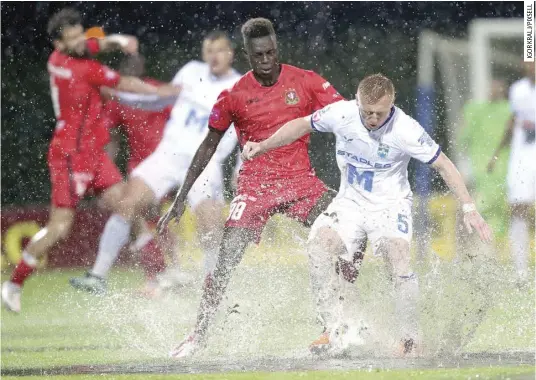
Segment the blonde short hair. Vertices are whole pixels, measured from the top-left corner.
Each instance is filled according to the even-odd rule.
[[[358,86],[357,92],[362,99],[368,103],[373,104],[377,102],[386,95],[390,95],[394,100],[395,94],[395,89],[393,84],[391,80],[385,76],[381,74],[374,74],[368,76],[361,80]]]

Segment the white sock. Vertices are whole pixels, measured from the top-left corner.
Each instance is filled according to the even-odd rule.
[[[418,332],[418,310],[417,305],[419,290],[418,281],[416,276],[413,272],[406,276],[397,276],[395,280],[395,312],[400,323],[401,331],[402,338],[410,338],[417,339]]]
[[[341,289],[340,279],[335,270],[333,256],[331,253],[327,252],[321,247],[313,242],[308,244],[309,268],[310,272],[311,286],[316,307],[317,307],[318,317],[325,328],[329,330],[337,327],[342,318],[342,302],[340,301]]]
[[[32,255],[25,250],[23,250],[22,255],[22,260],[29,266],[35,268],[37,265],[37,259]]]
[[[134,252],[138,252],[139,251],[147,245],[153,238],[153,234],[149,232],[145,232],[138,237],[136,239],[130,246],[130,250]]]
[[[98,254],[96,261],[91,272],[93,274],[98,277],[105,278],[115,261],[122,247],[129,241],[131,224],[125,220],[118,214],[113,214],[107,221],[100,239]]]
[[[526,220],[517,216],[513,216],[511,220],[510,230],[509,233],[511,250],[516,270],[518,274],[524,276],[528,271],[528,253],[530,244],[529,231]]]
[[[214,271],[216,266],[219,250],[220,249],[205,249],[204,252],[204,273],[205,277],[210,274]]]

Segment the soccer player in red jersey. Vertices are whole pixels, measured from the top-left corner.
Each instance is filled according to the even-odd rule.
[[[109,128],[120,128],[127,138],[129,154],[127,169],[129,175],[144,160],[155,151],[162,138],[164,128],[171,114],[172,105],[164,106],[148,110],[123,104],[113,97],[114,93],[109,93],[112,97],[105,105],[105,115],[109,121]],[[132,251],[141,253],[140,262],[146,276],[146,284],[141,290],[141,295],[149,297],[157,297],[156,275],[165,269],[165,262],[163,253],[160,247],[153,238],[153,234],[143,219],[139,217],[134,224],[134,229],[136,233],[136,239],[130,246]],[[165,84],[153,78],[145,77],[145,58],[139,54],[127,57],[122,62],[118,70],[121,74],[141,78],[145,82],[157,86]],[[99,255],[91,272],[99,273]],[[101,270],[107,271],[110,267],[106,265]],[[106,277],[106,273],[102,273],[102,277]]]
[[[276,36],[272,23],[263,17],[248,20],[243,26],[242,31],[245,48],[252,70],[247,73],[229,90],[223,91],[213,108],[209,121],[210,131],[198,150],[191,164],[185,181],[172,206],[159,223],[159,228],[163,227],[173,218],[179,218],[183,213],[188,192],[213,155],[223,134],[234,123],[242,147],[248,140],[261,141],[270,136],[288,121],[305,116],[343,98],[327,81],[314,72],[279,63]],[[239,173],[237,195],[232,202],[220,248],[218,260],[213,276],[205,280],[201,303],[194,331],[170,354],[174,357],[184,357],[192,354],[203,345],[208,327],[216,312],[234,269],[241,260],[246,248],[251,242],[258,241],[268,219],[275,213],[283,213],[309,226],[333,199],[335,192],[327,188],[315,175],[310,163],[308,152],[309,134],[294,143],[244,163]]]
[[[155,151],[162,138],[164,128],[170,116],[172,105],[151,103],[150,107],[139,99],[137,104],[127,105],[123,104],[125,94],[120,94],[108,88],[102,88],[101,93],[107,101],[104,108],[104,115],[108,129],[119,128],[127,137],[129,156],[127,167],[129,176],[139,164]],[[153,234],[144,219],[140,217],[135,220],[133,228],[137,239],[130,245],[131,252],[140,252],[140,262],[146,276],[146,285],[140,290],[140,295],[152,298],[157,296],[156,275],[165,269],[165,259],[159,244],[153,239]],[[101,294],[106,292],[106,282],[98,280],[106,278],[115,260],[111,260],[99,251],[91,272],[99,275],[90,285],[85,277],[70,278],[71,285],[76,288]],[[141,78],[145,82],[157,86],[165,84],[152,78],[143,77],[145,72],[145,59],[141,54],[125,57],[119,66],[119,74]]]
[[[21,261],[12,272],[11,279],[2,285],[2,300],[8,309],[17,312],[21,310],[20,295],[23,282],[34,271],[38,258],[58,242],[68,236],[72,226],[77,204],[90,189],[101,193],[104,206],[110,206],[121,199],[121,176],[118,170],[104,150],[104,145],[109,141],[109,135],[102,118],[103,106],[99,89],[103,86],[125,91],[166,96],[175,94],[179,90],[171,86],[157,87],[147,84],[134,77],[122,77],[116,72],[90,58],[90,54],[100,51],[121,50],[127,54],[137,53],[138,41],[132,36],[110,36],[99,40],[93,39],[86,41],[80,15],[76,10],[64,9],[51,18],[48,25],[48,31],[55,48],[49,59],[47,67],[50,77],[52,101],[57,122],[55,132],[49,147],[48,160],[52,186],[52,202],[48,222],[45,228],[38,232],[23,252]]]

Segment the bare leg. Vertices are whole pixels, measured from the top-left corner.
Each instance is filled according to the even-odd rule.
[[[214,317],[228,285],[234,270],[240,262],[247,247],[255,238],[255,233],[251,230],[240,228],[234,228],[226,227],[223,233],[223,237],[220,246],[220,250],[213,275],[212,280],[204,283],[201,302],[198,313],[197,321],[195,329],[195,333],[199,338],[203,339],[207,332],[208,328]]]

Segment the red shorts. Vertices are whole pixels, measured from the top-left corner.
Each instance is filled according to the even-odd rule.
[[[246,228],[255,231],[258,243],[264,227],[270,217],[276,213],[282,213],[301,222],[305,222],[310,212],[322,196],[328,189],[324,183],[312,174],[289,179],[255,184],[245,181],[239,181],[237,195],[231,203],[230,212],[226,223],[226,227]]]
[[[58,157],[50,156],[48,164],[49,168],[52,187],[52,205],[56,207],[67,208],[75,208],[80,200],[90,191],[101,192],[122,181],[122,175],[114,163],[105,151],[100,151],[89,154],[81,154]]]

